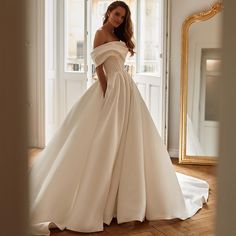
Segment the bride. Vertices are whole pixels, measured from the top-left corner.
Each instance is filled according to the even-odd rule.
[[[50,228],[67,229],[80,232],[94,232],[103,230],[104,223],[109,225],[114,216],[117,220],[118,224],[124,222],[178,218],[184,220],[195,214],[207,200],[209,187],[205,181],[175,172],[166,148],[161,139],[148,110],[133,80],[124,69],[124,64],[127,53],[134,54],[134,44],[132,40],[133,33],[130,10],[126,3],[118,0],[110,4],[105,14],[103,25],[96,33],[94,41],[94,48],[91,55],[95,65],[98,79],[74,105],[48,145],[38,156],[30,172],[30,201],[31,232],[35,235],[50,235]]]

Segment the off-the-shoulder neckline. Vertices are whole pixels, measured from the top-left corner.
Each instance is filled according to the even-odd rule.
[[[93,49],[94,50],[103,46],[108,45],[106,44],[116,43],[120,43],[124,44],[126,43],[120,40],[113,40],[115,41],[110,41],[105,43],[98,46]]]

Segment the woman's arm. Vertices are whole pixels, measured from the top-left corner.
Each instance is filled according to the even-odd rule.
[[[97,67],[96,68],[96,72],[101,86],[103,93],[103,97],[105,97],[105,95],[107,87],[107,82],[105,73],[103,68],[103,64],[102,64]]]
[[[105,96],[105,95],[107,87],[107,81],[103,66],[103,64],[100,65],[96,67],[96,72],[101,86],[103,93],[104,98]],[[106,42],[105,38],[106,39],[105,35],[102,30],[98,30],[95,35],[94,42],[94,48],[101,45],[105,43]]]

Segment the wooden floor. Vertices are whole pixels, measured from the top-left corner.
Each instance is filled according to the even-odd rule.
[[[130,222],[117,225],[115,218],[112,222],[110,226],[104,225],[104,231],[97,233],[79,233],[66,230],[67,231],[52,230],[50,236],[77,236],[81,235],[90,236],[121,236],[125,235],[134,236],[198,236],[210,236],[214,235],[215,212],[216,208],[216,166],[209,166],[187,165],[180,165],[176,159],[172,159],[176,171],[195,177],[201,178],[209,182],[210,188],[208,203],[204,205],[204,207],[198,211],[198,213],[191,218],[183,221],[177,219],[171,220],[164,220],[137,222]],[[30,166],[32,163],[33,158],[38,151],[34,149],[30,151]]]

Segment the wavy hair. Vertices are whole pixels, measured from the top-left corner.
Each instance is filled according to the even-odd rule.
[[[118,7],[120,7],[124,8],[126,12],[124,20],[122,24],[118,27],[114,29],[114,33],[121,41],[125,42],[128,49],[131,54],[131,57],[134,53],[135,43],[132,41],[133,35],[133,25],[131,19],[131,13],[129,7],[125,2],[121,1],[114,1],[109,5],[105,14],[103,24],[104,24],[107,22],[109,13]]]

